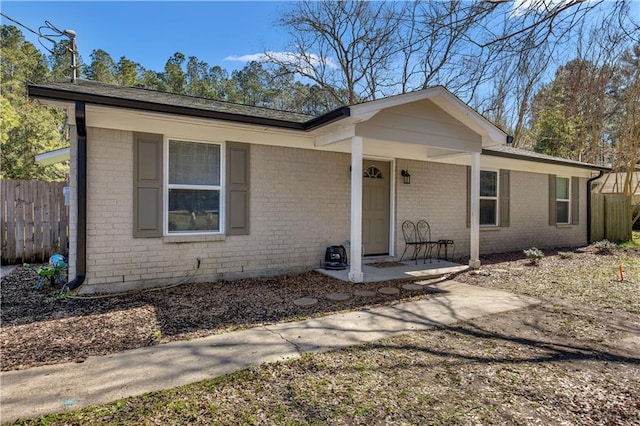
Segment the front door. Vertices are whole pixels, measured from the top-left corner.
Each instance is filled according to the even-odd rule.
[[[362,221],[362,237],[364,256],[381,255],[387,255],[389,252],[389,231],[390,209],[390,171],[391,167],[389,162],[381,161],[363,160],[363,180]]]

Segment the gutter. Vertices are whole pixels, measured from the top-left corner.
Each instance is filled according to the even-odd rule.
[[[502,152],[485,149],[483,147],[482,152],[482,155],[491,156],[535,162],[557,165],[571,167],[575,167],[579,168],[600,171],[598,172],[610,171],[611,168],[584,163],[568,161],[563,161],[562,159],[544,158],[533,156],[522,155],[514,153]]]
[[[103,95],[77,92],[66,90],[31,85],[27,87],[29,96],[37,98],[80,102],[112,107],[117,107],[137,110],[211,119],[264,126],[268,126],[286,129],[299,130],[305,130],[305,123],[288,121],[274,118],[248,116],[236,113],[215,111],[168,104],[150,102],[141,100],[117,98]]]
[[[244,115],[239,113],[217,111],[162,103],[158,103],[136,99],[130,99],[118,98],[101,94],[86,93],[58,88],[45,87],[36,85],[28,85],[28,96],[37,98],[67,101],[73,101],[106,106],[186,116],[264,126],[303,131],[309,131],[342,118],[351,116],[349,107],[341,107],[317,117],[312,118],[304,122],[290,121],[282,119]]]
[[[314,118],[304,123],[304,130],[309,131],[321,126],[343,118],[350,116],[350,107],[341,107],[336,109],[322,115]]]
[[[591,209],[591,193],[592,189],[591,187],[591,183],[596,180],[603,176],[604,172],[603,170],[600,170],[598,175],[594,177],[587,180],[587,238],[587,244],[591,244],[591,236],[592,232],[591,227],[591,218],[592,214]]]
[[[81,101],[76,101],[75,106],[75,114],[77,137],[77,205],[76,228],[76,277],[65,285],[69,290],[73,290],[82,285],[86,277],[86,230],[87,194],[87,134],[85,108],[85,103]]]

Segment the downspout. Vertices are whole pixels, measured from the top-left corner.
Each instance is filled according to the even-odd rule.
[[[591,183],[596,180],[603,176],[604,172],[603,170],[600,170],[598,175],[594,177],[587,180],[587,238],[587,244],[591,244],[591,218],[592,214],[591,209],[591,190],[592,192]]]
[[[70,290],[77,288],[85,281],[86,275],[86,225],[87,195],[87,131],[86,126],[85,103],[80,101],[76,101],[75,106],[75,115],[77,138],[77,198],[76,243],[76,277],[65,285]]]

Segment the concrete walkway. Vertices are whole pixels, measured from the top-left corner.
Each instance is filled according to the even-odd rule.
[[[171,388],[219,376],[252,366],[295,358],[304,353],[333,350],[347,346],[360,344],[411,331],[427,329],[485,315],[521,308],[539,302],[535,299],[449,281],[445,281],[432,286],[441,291],[440,295],[406,303],[338,314],[296,322],[281,323],[186,341],[176,342],[133,350],[108,356],[90,357],[83,363],[71,363],[33,368],[22,371],[1,372],[0,377],[1,392],[0,396],[1,420],[7,422],[23,417],[33,417],[49,413],[72,410],[94,404],[100,404],[147,392]]]

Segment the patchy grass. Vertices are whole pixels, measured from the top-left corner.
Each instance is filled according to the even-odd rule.
[[[640,231],[632,231],[632,239],[629,241],[619,244],[623,247],[638,248],[640,248]]]
[[[455,278],[461,281],[486,287],[495,288],[546,299],[552,299],[557,302],[595,306],[614,309],[622,309],[629,312],[640,313],[640,251],[631,249],[617,249],[610,255],[598,255],[592,247],[574,250],[571,259],[566,259],[566,255],[558,255],[565,252],[551,252],[534,268],[527,265],[527,259],[519,259],[507,262],[492,263],[483,267],[492,273],[488,276],[478,275],[471,276],[467,275]],[[625,281],[620,280],[620,267],[622,268]]]
[[[298,360],[264,365],[175,389],[151,393],[63,414],[20,420],[18,424],[102,425],[107,424],[332,424],[426,424],[435,425],[476,424],[533,424],[632,425],[640,423],[640,251],[618,249],[610,256],[596,255],[591,248],[573,251],[572,258],[562,258],[549,251],[538,267],[527,266],[528,261],[521,253],[485,259],[489,276],[461,274],[456,280],[543,298],[545,302],[537,306],[476,319],[429,331],[416,332],[333,352],[304,355]],[[617,274],[619,264],[624,266],[629,282],[619,282]]]

